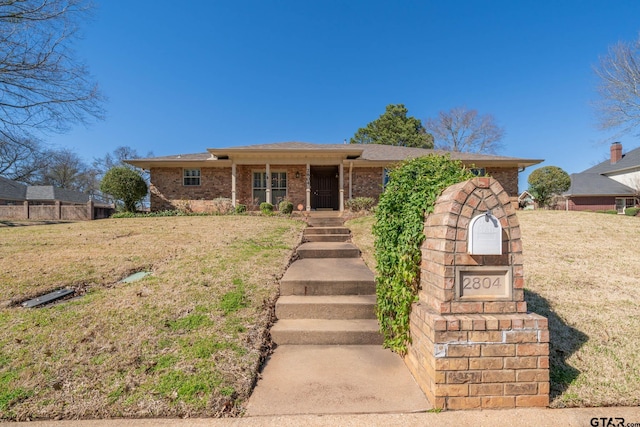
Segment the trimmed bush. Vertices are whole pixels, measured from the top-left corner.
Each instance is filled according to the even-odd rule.
[[[243,204],[236,204],[235,211],[236,214],[241,214],[246,212],[247,210],[247,206]]]
[[[346,208],[353,212],[367,211],[371,210],[375,203],[375,199],[370,197],[357,197],[347,201],[345,204]]]
[[[640,208],[632,207],[631,208],[627,208],[625,211],[625,215],[630,216],[637,216],[637,215],[640,210]]]
[[[376,222],[373,227],[375,255],[377,264],[376,287],[377,298],[376,313],[384,339],[385,346],[402,355],[406,353],[406,344],[410,342],[409,319],[412,303],[416,301],[420,280],[421,251],[420,247],[424,239],[424,215],[432,212],[437,199],[444,189],[459,182],[474,178],[473,174],[458,161],[453,161],[447,156],[431,155],[402,162],[397,168],[390,171],[388,184],[381,196],[375,214]]]
[[[264,214],[272,214],[274,208],[272,204],[267,202],[263,202],[259,205],[260,211]]]
[[[293,203],[289,201],[285,200],[283,200],[283,201],[279,203],[279,211],[284,214],[291,214],[293,210]]]

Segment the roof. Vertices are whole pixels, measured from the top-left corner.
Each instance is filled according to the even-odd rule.
[[[623,154],[618,162],[612,164],[610,158],[582,172],[571,175],[571,185],[569,189],[564,195],[569,196],[635,196],[636,190],[613,179],[608,176],[617,174],[621,172],[640,169],[640,147]]]
[[[604,161],[582,172],[583,173],[592,173],[605,175],[623,171],[629,169],[640,168],[640,146],[622,155],[622,159],[612,165],[610,159]]]
[[[632,196],[637,192],[632,188],[605,176],[597,173],[584,172],[571,175],[571,185],[568,191],[563,194],[570,196]]]
[[[23,201],[58,201],[72,203],[87,203],[90,199],[90,195],[76,191],[55,187],[50,185],[46,186],[29,186],[0,176],[0,199],[6,200]]]
[[[18,200],[22,201],[26,200],[27,185],[23,184],[17,182],[0,176],[0,199],[7,200]]]
[[[210,148],[207,153],[187,154],[159,157],[125,160],[130,164],[147,169],[153,166],[175,166],[192,164],[207,165],[231,165],[230,158],[238,159],[244,156],[274,157],[281,155],[298,155],[311,158],[321,155],[332,155],[339,158],[356,163],[376,163],[383,164],[433,154],[449,154],[452,159],[460,160],[468,164],[478,163],[484,166],[508,166],[521,168],[540,163],[543,160],[518,158],[481,154],[453,152],[418,148],[372,144],[320,144],[300,142],[280,142],[282,143],[261,144],[221,148]]]
[[[58,201],[74,203],[87,203],[90,199],[89,195],[80,192],[56,187],[48,185],[50,186],[31,186],[27,187],[26,199],[32,201]]]

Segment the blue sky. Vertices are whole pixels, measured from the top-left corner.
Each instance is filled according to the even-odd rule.
[[[611,43],[636,39],[640,30],[640,2],[633,0],[603,1],[491,0],[480,1],[238,0],[96,0],[97,9],[76,48],[108,98],[106,120],[44,138],[59,148],[71,148],[88,162],[126,144],[144,155],[151,150],[156,155],[204,152],[206,148],[288,141],[340,143],[384,112],[386,104],[404,103],[411,115],[423,120],[460,105],[493,115],[506,130],[501,155],[547,160],[542,164],[559,166],[570,173],[579,172],[608,157],[610,133],[598,131],[591,102],[596,99],[593,66]],[[639,138],[631,135],[620,138],[626,151],[640,146]],[[526,177],[535,167],[521,174],[521,191],[527,188]]]

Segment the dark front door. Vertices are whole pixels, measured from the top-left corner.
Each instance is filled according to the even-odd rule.
[[[338,175],[338,168],[333,166],[328,167],[311,167],[311,191],[312,195],[311,200],[311,209],[331,209],[336,210],[339,208],[338,201],[338,184],[339,180]]]

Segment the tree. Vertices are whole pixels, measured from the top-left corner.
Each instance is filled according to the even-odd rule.
[[[86,0],[0,0],[0,100],[0,145],[4,151],[20,154],[15,161],[24,160],[25,153],[34,152],[30,147],[31,142],[36,141],[38,133],[67,131],[73,123],[87,123],[89,118],[102,118],[102,97],[84,64],[77,60],[72,45],[77,37],[78,25],[87,15],[89,8]]]
[[[635,42],[620,42],[609,47],[607,55],[600,57],[598,65],[593,68],[599,79],[597,90],[600,98],[595,104],[599,118],[600,127],[605,130],[610,129],[619,129],[619,135],[632,131],[640,125],[640,34]]]
[[[528,176],[529,191],[541,207],[546,207],[554,195],[558,195],[568,190],[571,184],[570,176],[561,168],[554,166],[546,166],[535,170]]]
[[[436,148],[450,151],[480,153],[495,153],[500,147],[500,143],[505,134],[504,129],[498,126],[493,116],[489,114],[481,115],[474,109],[468,110],[464,107],[456,107],[447,112],[441,111],[436,119],[427,119],[426,129],[433,134],[436,142]]]
[[[386,111],[377,119],[371,122],[365,128],[360,128],[350,140],[350,144],[379,144],[410,147],[427,148],[433,148],[433,136],[427,133],[420,120],[407,115],[408,111],[403,104],[391,104],[386,106]]]
[[[121,201],[126,211],[131,212],[135,212],[136,208],[136,204],[142,200],[146,196],[148,191],[146,183],[140,174],[134,170],[121,166],[110,169],[104,176],[100,185],[100,190],[104,193],[112,196],[117,200]]]
[[[81,158],[74,152],[68,149],[47,152],[48,160],[38,172],[36,179],[31,179],[29,182],[35,185],[52,185],[59,188],[63,188],[83,192],[90,194],[94,194],[97,186],[95,180],[95,174]]]

